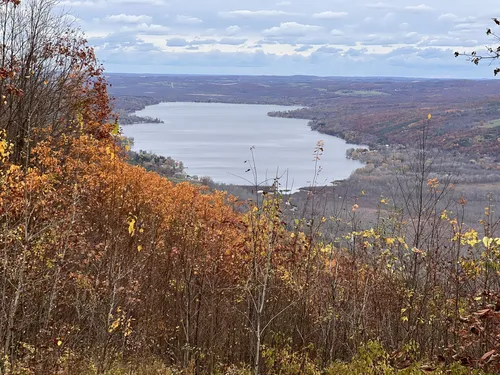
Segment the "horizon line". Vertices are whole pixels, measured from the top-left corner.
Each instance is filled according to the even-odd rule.
[[[352,76],[346,75],[342,76],[338,76],[298,74],[281,75],[275,74],[225,74],[193,73],[153,73],[119,72],[105,72],[105,75],[122,75],[145,76],[170,76],[174,77],[185,76],[221,77],[278,77],[282,78],[293,77],[322,78],[353,79],[361,79],[365,78],[372,79],[402,79],[409,80],[413,79],[428,80],[454,80],[469,81],[490,80],[494,81],[499,79],[494,77],[488,78],[473,77],[469,78],[445,77],[433,77],[411,76],[386,76],[382,75]]]

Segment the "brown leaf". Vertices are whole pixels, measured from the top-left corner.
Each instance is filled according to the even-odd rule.
[[[469,317],[465,317],[459,316],[459,321],[463,323],[470,323],[470,319]]]
[[[480,360],[483,361],[485,361],[491,356],[495,353],[496,353],[496,349],[493,349],[489,351],[482,356]]]
[[[436,370],[436,367],[434,366],[432,366],[424,364],[425,365],[420,366],[420,369],[425,372],[432,372]]]
[[[474,315],[478,316],[476,317],[482,318],[489,314],[491,311],[492,310],[488,308],[489,309],[487,309],[480,310],[474,313]]]

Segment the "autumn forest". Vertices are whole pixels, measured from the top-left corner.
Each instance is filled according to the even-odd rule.
[[[305,193],[305,203],[292,213],[290,201],[277,180],[266,192],[244,199],[196,183],[173,181],[129,162],[127,144],[121,135],[104,71],[84,37],[65,17],[54,17],[52,0],[2,0],[0,15],[1,56],[0,89],[0,375],[40,374],[95,375],[204,374],[491,374],[500,372],[500,244],[494,194],[486,197],[481,222],[466,224],[467,200],[456,192],[452,177],[435,173],[434,154],[426,141],[433,114],[424,114],[413,126],[419,129],[411,161],[394,176],[399,200],[391,206],[385,197],[373,197],[373,220],[367,225],[359,214],[366,188],[360,186],[353,201],[329,207],[314,186]],[[310,153],[316,162],[321,160],[322,142]]]

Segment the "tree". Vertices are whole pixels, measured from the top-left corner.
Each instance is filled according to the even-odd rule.
[[[106,136],[110,132],[102,127],[111,114],[102,67],[98,64],[92,48],[88,46],[81,32],[72,25],[71,18],[57,11],[55,0],[27,0],[23,1],[3,1],[0,5],[0,128],[6,131],[7,140],[13,144],[12,155],[15,161],[28,156],[30,150],[37,141],[49,135],[56,136],[69,131],[73,128],[78,131],[77,114],[81,115],[89,132],[98,137]]]
[[[462,56],[466,56],[470,62],[474,63],[475,65],[479,64],[481,60],[495,60],[500,58],[500,44],[492,47],[486,47],[486,52],[483,54],[478,54],[476,50],[469,53],[461,53],[457,51],[454,53],[455,57]],[[500,43],[500,36],[496,33],[489,27],[486,31],[486,35],[491,36],[495,43]],[[496,26],[500,26],[500,19],[496,18],[492,18],[492,19]],[[496,67],[498,68],[494,68],[493,72],[496,77],[500,72],[500,67]]]

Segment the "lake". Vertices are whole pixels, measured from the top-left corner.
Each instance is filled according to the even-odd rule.
[[[345,179],[356,169],[363,165],[359,162],[347,159],[345,153],[347,149],[360,146],[347,145],[343,139],[311,131],[307,120],[268,117],[267,112],[280,110],[285,111],[295,108],[270,105],[261,105],[173,102],[149,106],[135,114],[139,116],[148,116],[162,119],[165,124],[140,124],[123,126],[122,131],[125,136],[134,138],[134,150],[150,151],[163,156],[169,156],[183,162],[189,175],[209,176],[216,182],[245,185],[254,184],[255,180],[251,172],[245,172],[251,167],[249,160],[254,156],[258,183],[273,179],[277,174],[283,176],[280,181],[283,188],[296,188],[310,185],[315,176],[314,148],[319,140],[324,140],[324,151],[318,164],[322,168],[316,180],[319,185],[328,184],[334,180]]]

